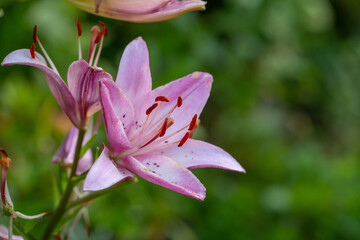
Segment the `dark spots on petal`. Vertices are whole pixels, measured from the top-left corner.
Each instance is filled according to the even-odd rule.
[[[169,141],[165,141],[166,145],[168,142]]]
[[[164,154],[164,151],[161,151],[161,154]]]
[[[191,154],[194,154],[194,151],[192,151]]]
[[[123,114],[123,118],[127,117],[125,116],[127,115]]]

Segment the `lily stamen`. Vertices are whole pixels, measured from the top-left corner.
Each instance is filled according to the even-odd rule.
[[[178,147],[184,146],[182,145],[189,139],[190,133],[191,132],[187,132],[184,136],[180,141],[178,145]]]
[[[81,23],[80,25],[80,20],[78,17],[77,23],[78,39],[78,46],[79,50],[78,48],[79,54],[79,60],[82,59],[82,53],[81,46],[81,42],[80,38],[82,34]]]
[[[38,44],[42,51],[46,59],[51,67],[54,71],[55,72],[59,75],[60,75],[58,71],[53,62],[47,53],[45,49],[41,43],[37,35],[37,25],[35,25],[34,28],[33,35],[33,39],[34,43],[38,43]]]
[[[99,48],[95,59],[93,67],[94,65],[95,67],[98,63],[102,49],[104,39],[107,35],[108,34],[108,30],[104,23],[101,21],[99,21],[99,23],[102,27],[102,30],[101,31],[98,36],[99,38],[99,35],[101,36]],[[95,41],[96,43],[96,40]]]

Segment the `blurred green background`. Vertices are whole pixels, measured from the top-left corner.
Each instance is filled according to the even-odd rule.
[[[0,0],[0,60],[13,50],[31,47],[33,25],[38,24],[38,36],[63,77],[71,62],[77,59],[77,45],[76,18],[81,17],[83,29],[83,51],[86,55],[89,43],[89,28],[100,20],[105,22],[109,29],[99,65],[114,76],[125,45],[138,36],[142,36],[148,44],[154,88],[195,71],[205,71],[214,75],[214,82],[211,97],[201,117],[201,124],[196,137],[222,147],[234,156],[248,172],[243,174],[216,169],[199,169],[193,171],[207,188],[207,198],[202,203],[140,179],[138,183],[125,186],[93,202],[89,207],[92,232],[91,239],[168,239],[172,240],[219,239],[274,239],[278,240],[317,239],[360,239],[360,147],[360,33],[360,2],[356,0],[237,0],[209,1],[205,12],[189,13],[167,22],[143,24],[136,24],[101,18],[82,12],[65,1],[44,0],[30,1]],[[17,210],[27,214],[35,214],[52,209],[54,203],[53,188],[57,167],[50,164],[51,158],[70,127],[70,123],[61,111],[49,90],[42,72],[29,66],[0,67],[0,146],[6,149],[13,160],[8,177],[9,187]],[[86,239],[84,224],[79,224],[70,239]],[[105,137],[103,131],[96,140],[96,145],[100,146]],[[37,235],[47,219],[43,219],[34,231]]]

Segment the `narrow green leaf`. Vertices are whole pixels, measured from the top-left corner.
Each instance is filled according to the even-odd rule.
[[[82,148],[80,152],[80,158],[83,157],[86,152],[89,148],[91,148],[92,145],[96,137],[96,135],[93,135],[90,139]]]

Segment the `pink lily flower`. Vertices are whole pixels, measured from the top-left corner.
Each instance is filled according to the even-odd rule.
[[[39,69],[43,71],[47,82],[52,93],[62,109],[77,128],[82,128],[86,127],[88,118],[101,108],[99,101],[98,85],[98,81],[106,79],[112,79],[111,75],[105,72],[100,68],[96,66],[103,39],[107,32],[106,26],[103,31],[95,31],[94,34],[99,37],[93,38],[95,42],[90,49],[91,56],[87,62],[81,58],[81,51],[80,40],[81,30],[79,20],[78,22],[79,48],[79,60],[72,63],[68,70],[67,77],[68,87],[60,76],[55,66],[43,47],[40,42],[36,34],[36,27],[35,25],[33,39],[35,43],[38,43],[44,54],[51,68],[47,66],[45,58],[35,51],[35,45],[33,44],[30,49],[22,49],[16,50],[7,55],[1,64],[4,66],[15,65],[28,65]],[[96,46],[101,38],[101,44],[94,65],[92,65]]]
[[[220,148],[202,141],[189,139],[199,123],[198,118],[209,96],[213,79],[209,73],[196,72],[153,90],[150,73],[148,52],[146,44],[141,38],[137,38],[126,47],[119,66],[116,82],[105,80],[100,81],[100,99],[102,107],[109,148],[104,147],[102,153],[90,169],[83,184],[83,191],[98,191],[109,187],[125,179],[130,178],[135,174],[151,182],[185,195],[201,200],[205,198],[205,188],[202,184],[189,169],[212,167],[242,172],[246,172],[232,156]]]
[[[121,20],[133,22],[154,22],[167,20],[178,16],[190,11],[199,10],[204,10],[206,2],[198,0],[182,0],[184,1],[176,0],[67,0],[71,3],[83,10],[100,16]]]
[[[62,165],[68,166],[72,165],[75,153],[76,145],[77,141],[78,133],[79,130],[75,127],[72,127],[55,154],[51,162],[56,165],[60,159]],[[76,175],[80,175],[85,172],[91,167],[93,156],[91,150],[90,148],[79,160],[76,172]],[[83,145],[87,143],[90,139],[91,138],[91,134],[89,130],[88,129],[84,137],[83,144]]]

